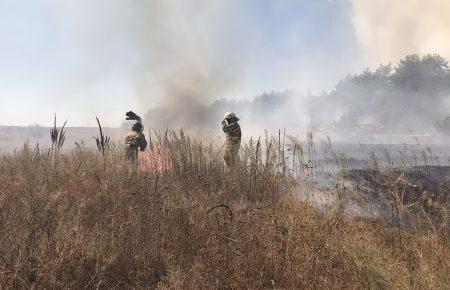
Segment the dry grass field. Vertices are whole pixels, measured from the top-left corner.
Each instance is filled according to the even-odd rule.
[[[229,173],[225,168],[218,148],[190,138],[181,133],[167,133],[152,139],[149,150],[156,156],[165,156],[156,162],[151,154],[143,171],[132,168],[126,162],[121,147],[110,144],[104,153],[81,147],[69,152],[59,152],[57,147],[49,151],[25,145],[22,150],[0,156],[0,288],[117,288],[189,288],[193,289],[224,288],[385,288],[450,289],[450,244],[445,225],[449,221],[445,215],[434,217],[441,220],[417,219],[423,226],[406,227],[377,220],[346,215],[340,202],[323,213],[297,197],[299,191],[308,186],[308,181],[293,177],[302,167],[304,149],[294,142],[282,146],[277,136],[261,142],[253,140],[243,145],[239,167]],[[394,195],[398,185],[385,189]]]

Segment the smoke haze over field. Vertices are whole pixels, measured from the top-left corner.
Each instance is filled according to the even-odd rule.
[[[190,131],[213,132],[217,129],[223,111],[234,111],[239,115],[246,132],[250,135],[261,134],[263,129],[275,130],[284,128],[297,134],[309,131],[346,139],[351,135],[407,135],[411,132],[422,134],[441,134],[450,135],[450,72],[447,60],[438,55],[429,55],[421,56],[414,54],[403,58],[395,65],[381,65],[374,71],[367,69],[360,73],[343,78],[330,93],[323,92],[319,95],[303,94],[293,91],[285,91],[266,93],[251,100],[237,101],[218,100],[210,105],[188,104],[184,102],[182,106],[162,106],[151,109],[146,117],[148,123],[157,128],[188,128]]]
[[[396,62],[408,54],[417,52],[423,55],[435,52],[446,58],[450,59],[449,20],[450,4],[443,0],[430,1],[420,0],[395,1],[337,0],[298,1],[288,0],[258,1],[219,0],[215,1],[113,0],[74,1],[70,0],[5,0],[0,3],[0,40],[3,50],[0,56],[0,124],[36,124],[49,125],[55,112],[62,118],[68,118],[71,126],[95,126],[95,116],[100,116],[105,126],[119,126],[123,121],[123,113],[131,109],[144,115],[148,110],[147,126],[180,126],[203,130],[205,126],[214,129],[223,112],[229,109],[238,110],[249,127],[263,126],[303,128],[314,127],[316,122],[327,123],[340,122],[343,115],[355,119],[352,112],[361,110],[359,106],[351,107],[355,100],[340,94],[339,107],[325,106],[325,98],[317,99],[323,90],[332,92],[335,85],[348,74],[360,73],[367,65],[374,70],[381,63]],[[226,98],[233,100],[246,99],[273,91],[288,95],[289,103],[276,98],[262,98],[254,104],[247,100],[241,103],[220,101],[210,105],[215,100]],[[258,110],[252,106],[268,102],[271,106]],[[378,117],[366,116],[367,122],[377,122]],[[449,105],[444,96],[440,96],[441,103]],[[446,117],[443,110],[438,118]]]

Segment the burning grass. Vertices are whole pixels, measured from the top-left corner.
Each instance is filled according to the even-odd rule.
[[[346,216],[339,204],[320,215],[309,205],[298,200],[296,195],[300,184],[292,176],[292,170],[301,166],[289,163],[280,138],[267,139],[264,151],[259,140],[245,145],[238,169],[227,173],[216,149],[183,135],[168,132],[163,140],[152,143],[150,158],[160,150],[157,157],[169,158],[170,170],[160,170],[159,166],[151,165],[150,170],[135,170],[123,160],[123,152],[112,144],[104,154],[80,148],[70,153],[54,155],[25,147],[15,154],[1,156],[0,164],[0,287],[27,288],[142,288],[361,288],[448,288],[450,284],[450,251],[448,238],[432,231],[396,227],[379,221],[358,219]]]

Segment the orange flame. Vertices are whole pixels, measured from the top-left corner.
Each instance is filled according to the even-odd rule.
[[[164,147],[159,148],[155,148],[152,150],[148,149],[142,152],[139,152],[139,163],[138,168],[143,171],[150,172],[168,173],[171,172],[173,168],[171,159],[168,150]]]

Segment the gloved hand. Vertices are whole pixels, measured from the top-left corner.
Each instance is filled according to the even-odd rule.
[[[135,120],[139,122],[141,122],[141,117],[138,116],[138,115],[131,111],[127,112],[126,115],[127,116],[126,120]]]

